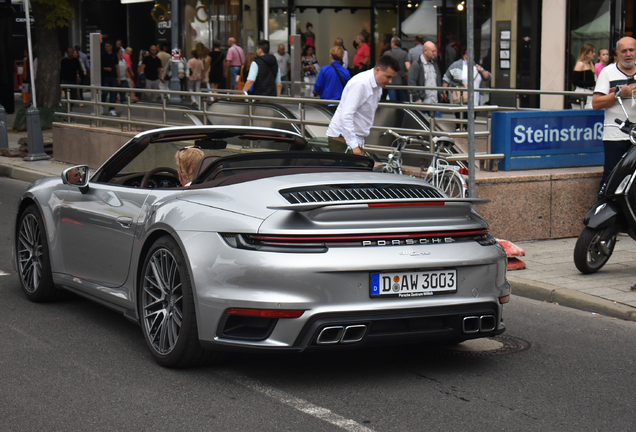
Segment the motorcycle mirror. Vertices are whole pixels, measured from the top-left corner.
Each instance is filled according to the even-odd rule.
[[[615,88],[615,97],[616,99],[620,99],[621,97],[621,91],[620,86],[617,85]]]

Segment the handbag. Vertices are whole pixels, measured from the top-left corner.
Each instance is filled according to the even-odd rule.
[[[454,90],[452,93],[453,99],[453,103],[458,103],[462,100],[466,103],[467,103],[468,99],[468,91],[466,90]],[[454,86],[457,88],[468,88],[464,85],[462,84]],[[473,81],[476,81],[477,77],[478,77],[478,73],[474,75]],[[479,103],[479,101],[476,102]]]
[[[465,89],[464,91],[459,90],[455,90],[452,92],[453,96],[453,103],[460,103],[462,96],[464,102],[467,102],[468,98],[468,93]],[[458,85],[457,88],[466,88],[466,86],[462,85]]]

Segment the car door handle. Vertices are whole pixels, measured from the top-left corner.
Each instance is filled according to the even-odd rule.
[[[131,226],[133,222],[133,218],[131,217],[125,216],[121,216],[116,219],[119,224],[123,227],[125,228],[129,228]]]

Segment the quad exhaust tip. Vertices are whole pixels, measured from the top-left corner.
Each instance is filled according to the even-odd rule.
[[[359,342],[364,338],[367,329],[367,325],[361,324],[355,324],[357,325],[341,326],[328,326],[323,328],[320,332],[316,340],[317,345],[329,345],[341,343],[346,344]]]
[[[494,315],[482,315],[480,316],[472,316],[464,317],[462,323],[462,329],[465,334],[474,334],[482,332],[486,333],[494,331],[496,328],[496,319]]]

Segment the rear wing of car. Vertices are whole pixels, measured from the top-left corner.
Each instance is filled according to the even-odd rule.
[[[441,206],[457,204],[464,204],[479,205],[491,202],[489,199],[473,198],[438,198],[434,199],[409,199],[375,200],[347,200],[300,203],[285,205],[267,206],[267,208],[273,210],[282,210],[304,212],[316,210],[321,208],[338,206],[379,208],[384,207],[424,207]]]

